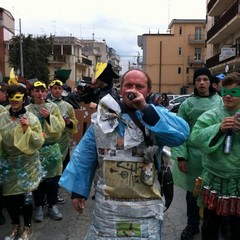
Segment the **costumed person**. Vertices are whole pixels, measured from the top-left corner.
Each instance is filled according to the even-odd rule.
[[[63,131],[65,127],[65,122],[58,107],[55,103],[51,102],[46,102],[46,98],[47,92],[46,84],[40,81],[35,81],[33,85],[31,93],[33,98],[33,102],[26,106],[27,110],[32,112],[36,116],[38,117],[42,126],[43,132],[45,136],[44,146],[39,150],[40,154],[40,159],[45,175],[39,186],[33,193],[35,206],[35,210],[33,215],[36,222],[42,222],[44,217],[43,208],[45,198],[45,194],[46,195],[48,207],[48,214],[52,219],[57,220],[62,220],[62,214],[56,205],[57,204],[58,188],[58,183],[59,177],[62,172],[62,156],[59,141],[61,137]]]
[[[10,233],[5,238],[5,240],[11,240],[16,238],[17,236],[19,240],[28,240],[32,234],[32,229],[31,224],[33,208],[32,193],[38,186],[41,180],[42,174],[41,165],[38,151],[42,146],[44,142],[41,125],[37,117],[26,109],[24,106],[24,102],[27,96],[26,89],[19,85],[12,84],[7,91],[7,96],[10,106],[9,110],[0,114],[0,134],[2,138],[1,149],[2,147],[2,176],[3,180],[2,189],[6,207],[12,222],[13,227]],[[20,211],[23,213],[24,225],[22,230],[20,223]]]
[[[170,147],[179,145],[186,141],[189,135],[189,126],[183,119],[170,112],[165,108],[146,103],[146,99],[151,92],[152,83],[147,73],[139,69],[131,69],[124,74],[121,83],[122,102],[117,102],[109,93],[99,101],[97,112],[92,115],[92,123],[74,151],[70,161],[60,179],[59,184],[72,193],[72,201],[75,210],[81,214],[85,207],[85,201],[89,196],[96,169],[98,177],[95,188],[95,205],[92,223],[85,239],[99,239],[103,240],[124,238],[125,239],[161,239],[161,229],[163,218],[163,211],[164,205],[157,176],[157,169],[161,163],[160,157],[164,146]],[[155,145],[149,145],[150,140],[155,140]]]
[[[49,84],[50,90],[50,97],[46,100],[49,102],[54,102],[59,108],[62,116],[65,122],[65,127],[63,131],[60,139],[58,142],[60,145],[63,161],[63,170],[64,170],[70,159],[70,149],[69,149],[71,144],[72,134],[78,133],[77,132],[77,125],[78,121],[75,116],[74,108],[68,102],[64,101],[62,97],[63,89],[63,82],[59,80],[55,79]],[[58,196],[58,200],[57,202],[62,205],[65,201],[59,194]]]
[[[2,225],[6,223],[6,221],[5,216],[4,216],[2,211],[3,207],[4,203],[3,205],[2,187],[2,180],[3,176],[2,169],[3,165],[2,158],[2,153],[1,144],[0,147],[0,225]],[[1,104],[0,107],[0,115],[3,112],[7,111]],[[1,139],[2,139],[0,134],[0,145],[1,143]],[[1,86],[0,88],[1,90]]]
[[[93,93],[94,94],[93,99],[95,99],[94,101],[90,102],[90,107],[93,108],[97,108],[97,105],[101,98],[109,94],[116,100],[119,101],[120,99],[119,95],[118,95],[117,91],[114,90],[113,85],[113,79],[117,79],[120,77],[113,71],[112,66],[110,63],[106,63],[100,62],[96,64],[95,81],[92,83],[95,83],[97,85],[98,89],[97,93],[95,90]]]
[[[201,148],[197,148],[187,141],[178,147],[171,148],[172,159],[175,159],[173,170],[174,183],[187,191],[186,195],[187,211],[187,225],[181,234],[181,240],[190,240],[194,238],[194,236],[200,232],[199,228],[200,220],[199,208],[197,205],[197,198],[194,194],[194,190],[195,182],[198,177],[202,171],[202,165],[201,160],[203,153]],[[200,68],[195,71],[193,78],[194,90],[194,95],[183,102],[180,107],[178,111],[177,115],[181,117],[188,122],[191,130],[200,115],[206,111],[214,108],[222,106],[222,99],[216,92],[212,87],[211,82],[212,76],[210,71],[206,68]]]
[[[229,220],[231,239],[234,240],[240,239],[240,211],[239,204],[240,194],[239,190],[240,178],[240,156],[239,152],[240,148],[240,73],[234,72],[227,75],[222,82],[222,89],[221,93],[224,105],[206,112],[199,117],[192,131],[190,139],[191,143],[198,149],[202,149],[203,155],[202,161],[203,169],[202,174],[198,176],[202,177],[202,183],[199,190],[198,205],[204,207],[203,222],[201,232],[202,236],[202,240],[219,240],[219,231],[222,220],[228,216]]]
[[[0,105],[4,106],[5,107],[9,104],[7,100],[7,96],[6,96],[8,85],[5,83],[0,83]]]

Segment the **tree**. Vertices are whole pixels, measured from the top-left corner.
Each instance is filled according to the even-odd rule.
[[[26,35],[21,35],[22,47],[24,78],[27,79],[31,79],[36,78],[45,82],[48,84],[49,80],[48,57],[52,55],[53,43],[53,36],[48,37],[45,35],[39,37],[33,38],[32,35],[24,36]],[[16,35],[10,40],[9,57],[9,63],[11,67],[14,67],[14,69],[21,69],[20,48],[20,35]]]

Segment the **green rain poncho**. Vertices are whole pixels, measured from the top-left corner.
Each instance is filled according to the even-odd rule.
[[[36,116],[29,112],[27,112],[23,115],[29,119],[30,124],[26,132],[24,133],[19,123],[19,118],[12,118],[8,111],[1,113],[0,122],[0,133],[2,140],[1,144],[2,152],[2,157],[1,161],[3,168],[2,167],[3,185],[3,195],[8,195],[23,194],[21,193],[32,191],[37,188],[40,182],[42,175],[38,149],[42,147],[44,140],[42,133],[42,129],[39,121]]]
[[[173,169],[174,184],[178,185],[188,191],[193,192],[196,178],[201,175],[202,169],[202,156],[203,154],[201,149],[194,146],[187,140],[186,142],[178,147],[172,148],[171,151],[172,157],[175,161]],[[188,122],[191,131],[199,116],[208,110],[218,107],[222,106],[222,98],[218,94],[214,94],[209,97],[201,97],[197,96],[191,97],[184,101],[180,107],[178,113],[178,115]],[[188,168],[188,173],[186,174],[179,171],[177,159],[179,156],[187,160]]]
[[[202,177],[203,181],[203,186],[206,185],[212,189],[217,191],[218,195],[219,196],[223,195],[228,196],[240,196],[240,132],[233,132],[232,137],[231,152],[228,154],[223,151],[225,142],[225,138],[226,134],[220,134],[218,138],[212,141],[214,137],[218,134],[222,120],[226,117],[230,117],[234,115],[234,112],[228,112],[224,106],[220,107],[222,108],[217,108],[211,111],[208,111],[201,116],[194,127],[189,141],[196,147],[200,149],[203,153],[202,161],[203,167]],[[237,111],[240,112],[240,109]]]
[[[72,128],[65,127],[62,133],[62,135],[59,141],[60,146],[62,155],[63,155],[63,160],[64,160],[67,154],[71,139],[72,134],[78,133],[77,132],[77,126],[78,120],[76,119],[74,110],[72,106],[67,102],[63,100],[58,101],[54,102],[59,108],[62,116],[64,117],[66,114],[70,119],[70,120],[72,123]],[[51,101],[49,98],[48,101]]]
[[[62,171],[62,156],[59,143],[60,138],[65,127],[65,123],[63,119],[59,109],[57,105],[53,103],[46,103],[40,104],[30,104],[25,108],[31,112],[38,117],[41,123],[43,131],[45,138],[44,146],[40,150],[40,158],[42,166],[44,170],[44,174],[45,178],[50,178],[59,175],[61,175]],[[43,118],[40,113],[40,109],[44,107],[50,112],[48,120]]]

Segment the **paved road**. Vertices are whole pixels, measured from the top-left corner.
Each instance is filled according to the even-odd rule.
[[[79,216],[73,209],[70,197],[62,188],[61,190],[61,196],[66,199],[66,203],[62,205],[58,205],[63,214],[63,219],[60,221],[55,221],[49,218],[47,215],[42,223],[33,223],[33,227],[34,233],[30,240],[79,240],[83,239],[90,223],[92,214],[92,208],[94,203],[91,199],[87,201],[86,209],[84,210],[84,214]],[[172,204],[165,214],[164,219],[162,238],[164,240],[179,240],[182,229],[186,226],[186,213],[185,192],[181,189],[175,186],[175,194],[174,199]],[[8,218],[5,225],[0,226],[0,240],[4,239],[4,238],[11,228],[10,219]],[[200,240],[200,233],[193,239],[196,240]],[[7,216],[5,209],[4,211],[5,216]],[[45,209],[45,213],[48,208]]]

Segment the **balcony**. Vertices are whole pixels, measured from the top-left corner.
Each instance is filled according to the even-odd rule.
[[[236,47],[236,56],[234,57],[229,58],[224,60],[220,62],[219,60],[219,56],[221,54],[219,53],[210,58],[206,60],[206,66],[209,68],[217,66],[220,64],[227,62],[230,60],[237,58],[239,58],[240,54],[240,45],[238,44],[239,45],[235,45],[231,47]]]
[[[205,35],[203,34],[199,35],[195,34],[193,35],[189,35],[188,38],[188,43],[191,44],[205,44]]]
[[[86,58],[81,57],[77,59],[77,64],[87,67],[88,66],[92,66],[92,61]]]
[[[230,6],[234,3],[235,0],[210,0],[207,6],[207,12],[209,16],[221,16],[224,11]]]
[[[66,61],[65,55],[53,55],[49,57],[49,63],[65,63]]]
[[[229,36],[233,34],[239,30],[240,18],[240,4],[239,0],[237,2],[232,5],[228,11],[223,15],[207,33],[207,42],[210,44],[217,44],[222,42]]]
[[[204,64],[204,58],[203,57],[201,58],[196,58],[196,56],[188,56],[188,63],[190,66],[195,65],[199,65],[202,64],[200,65]]]

